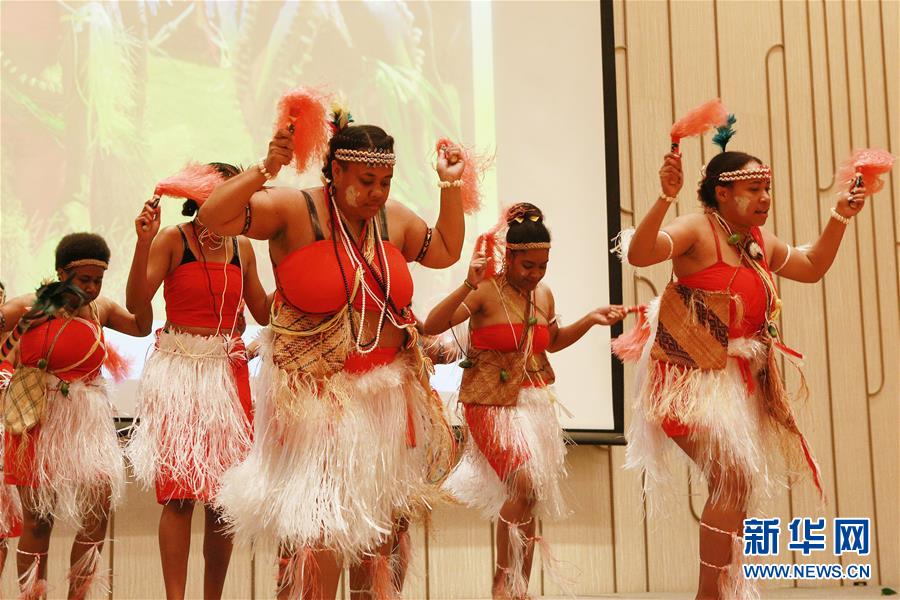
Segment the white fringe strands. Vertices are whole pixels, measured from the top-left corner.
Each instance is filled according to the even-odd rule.
[[[110,583],[109,570],[102,567],[102,556],[99,548],[105,540],[97,542],[81,542],[76,539],[74,543],[88,546],[87,550],[77,562],[70,567],[67,578],[75,593],[74,598],[85,598],[92,587],[96,587],[96,592],[104,597],[110,593]]]
[[[137,412],[139,420],[126,447],[126,453],[133,466],[136,479],[146,487],[151,487],[158,478],[170,479],[204,501],[212,498],[224,472],[245,457],[251,445],[251,427],[240,401],[232,369],[232,362],[245,360],[244,346],[239,338],[159,332],[157,347],[146,362],[141,379]]]
[[[734,532],[726,531],[709,525],[701,521],[700,526],[714,533],[729,536],[730,540],[730,562],[726,565],[716,565],[700,559],[701,564],[706,567],[719,570],[717,585],[720,597],[726,600],[760,600],[761,596],[755,581],[744,577],[743,568],[744,561],[743,552],[743,538]]]
[[[803,448],[798,437],[778,422],[768,413],[758,374],[769,362],[769,350],[765,344],[755,339],[741,338],[729,340],[727,367],[718,371],[680,368],[650,359],[650,350],[657,331],[659,303],[655,298],[647,307],[650,334],[635,370],[635,407],[628,435],[629,442],[626,452],[626,468],[641,469],[644,475],[643,491],[651,514],[663,506],[672,490],[674,469],[669,465],[671,454],[677,449],[660,426],[666,418],[676,419],[691,429],[690,438],[699,447],[698,464],[707,482],[712,471],[734,474],[749,487],[749,498],[742,489],[740,498],[729,498],[729,485],[735,478],[721,477],[721,487],[712,491],[712,501],[738,501],[750,508],[788,484],[795,475],[807,472]],[[754,393],[748,392],[747,376],[754,381]]]
[[[124,462],[113,421],[114,411],[109,396],[106,382],[99,377],[87,383],[78,381],[70,384],[68,394],[64,395],[58,391],[60,382],[55,376],[45,374],[49,380],[47,406],[39,432],[23,438],[18,450],[22,450],[25,443],[34,445],[35,457],[33,465],[36,488],[31,491],[36,514],[43,519],[49,518],[66,523],[77,529],[81,527],[86,517],[105,507],[108,499],[111,511],[115,509],[121,499],[125,479]]]
[[[515,406],[490,408],[501,447],[514,447],[529,458],[510,479],[520,476],[527,478],[534,496],[534,515],[543,518],[557,519],[565,517],[568,513],[561,489],[561,481],[566,477],[565,456],[565,435],[558,421],[556,396],[550,387],[522,387]],[[514,486],[514,481],[502,481],[470,435],[466,435],[461,459],[445,482],[442,488],[456,500],[479,511],[485,519],[496,519],[503,505],[511,496],[509,486]]]
[[[626,228],[628,229],[621,230],[612,240],[613,245],[609,253],[615,254],[619,259],[622,264],[630,264],[627,257],[631,242],[635,232],[635,228]]]
[[[279,544],[291,548],[327,548],[352,563],[385,541],[392,531],[394,518],[428,505],[428,498],[435,493],[427,475],[432,450],[429,446],[430,396],[419,384],[414,362],[402,353],[391,363],[361,374],[338,373],[321,386],[298,375],[281,370],[273,364],[271,330],[260,335],[260,353],[263,363],[258,380],[255,439],[247,459],[225,473],[216,501],[237,541]],[[417,443],[413,448],[407,444],[408,410]]]
[[[32,561],[28,568],[19,576],[17,581],[20,591],[19,600],[41,600],[46,597],[48,585],[46,579],[40,579],[40,569],[41,561],[46,559],[47,553],[32,553],[16,549],[17,554],[27,555],[32,557]]]
[[[2,478],[2,472],[0,472],[0,536],[10,533],[16,523],[21,523],[22,519],[22,509],[19,494],[16,486],[3,483]],[[2,419],[0,419],[0,464],[2,464],[2,459],[4,451],[4,432]]]

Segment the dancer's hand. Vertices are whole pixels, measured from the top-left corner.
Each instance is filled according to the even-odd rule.
[[[865,204],[865,186],[854,188],[838,195],[838,201],[835,210],[841,215],[847,218],[851,218],[857,215],[863,208]]]
[[[484,251],[476,249],[473,255],[466,278],[469,283],[476,287],[484,280],[487,260]]]
[[[257,339],[253,339],[246,347],[246,353],[248,361],[252,360],[258,356],[260,347],[260,341]]]
[[[681,160],[681,155],[671,152],[665,155],[663,164],[659,171],[659,176],[662,194],[673,198],[677,196],[683,184],[683,174]]]
[[[159,197],[154,197],[143,205],[142,211],[135,220],[135,228],[137,235],[139,241],[148,242],[152,241],[160,229],[161,210],[159,206]]]
[[[290,164],[293,159],[293,152],[292,133],[286,128],[282,128],[277,131],[269,144],[268,152],[264,162],[265,167],[267,171],[273,178],[277,176],[282,167]]]
[[[460,147],[456,145],[450,146],[442,146],[438,151],[437,163],[436,167],[440,180],[450,182],[455,181],[461,178],[464,172],[465,164],[463,153]]]
[[[620,305],[613,305],[609,306],[601,307],[591,313],[591,316],[594,320],[595,324],[607,326],[610,326],[624,319],[627,313],[627,309]]]

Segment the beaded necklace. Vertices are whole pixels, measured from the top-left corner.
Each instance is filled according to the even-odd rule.
[[[740,255],[741,261],[751,267],[763,283],[766,295],[766,331],[770,337],[777,340],[780,336],[778,326],[775,322],[780,314],[782,303],[776,287],[767,267],[764,263],[764,254],[752,235],[733,231],[729,223],[716,211],[712,211],[712,215],[726,234],[728,244],[736,248]]]

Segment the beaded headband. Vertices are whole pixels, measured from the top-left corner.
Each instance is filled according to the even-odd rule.
[[[360,162],[372,166],[395,166],[395,155],[391,150],[377,148],[369,150],[360,150],[340,148],[335,151],[335,158],[339,160],[351,162]]]
[[[515,251],[522,250],[545,249],[551,249],[551,242],[533,242],[531,243],[506,243],[506,249]]]
[[[719,175],[717,179],[720,182],[729,182],[741,180],[747,180],[762,179],[767,181],[771,181],[771,170],[769,166],[764,165],[760,167],[752,169],[744,169],[724,172]]]
[[[81,260],[76,260],[69,263],[64,266],[62,270],[67,270],[78,267],[85,266],[95,266],[103,268],[104,270],[108,269],[108,263],[100,260],[94,259],[79,259]]]

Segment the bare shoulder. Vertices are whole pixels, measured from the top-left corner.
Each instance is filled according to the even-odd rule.
[[[551,288],[546,283],[540,282],[535,290],[535,302],[540,307],[547,307],[553,309],[555,301]]]
[[[388,217],[390,221],[394,222],[403,223],[406,227],[423,221],[416,211],[399,201],[395,200],[388,200],[385,206]]]
[[[237,237],[238,245],[241,253],[247,256],[253,256],[255,253],[250,239],[242,235]]]
[[[705,226],[708,227],[708,223],[709,217],[704,213],[688,213],[677,217],[667,224],[664,228],[677,227],[688,229],[694,229]]]

